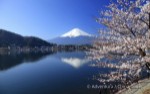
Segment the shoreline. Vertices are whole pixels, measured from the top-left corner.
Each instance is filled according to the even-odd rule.
[[[142,80],[137,81],[139,82],[138,83],[134,83],[127,87],[127,90],[126,88],[121,90],[116,93],[117,94],[144,94],[145,91],[150,89],[150,78],[146,78]]]

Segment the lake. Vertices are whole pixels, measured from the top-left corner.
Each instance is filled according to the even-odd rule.
[[[95,61],[90,61],[86,58],[86,54],[83,52],[57,52],[41,53],[37,53],[33,52],[35,53],[13,53],[1,54],[0,57],[0,94],[114,94],[111,92],[115,92],[116,87],[117,87],[121,87],[119,83],[116,84],[116,80],[114,85],[116,86],[114,90],[114,87],[110,89],[110,85],[113,85],[113,83],[105,83],[99,82],[104,80],[99,80],[101,81],[95,80],[95,78],[97,74],[99,78],[107,79],[106,80],[110,77],[111,72],[113,73],[115,78],[115,73],[111,71],[117,71],[117,69],[111,66],[111,67],[105,66],[108,64],[105,64],[101,67],[92,67],[88,65],[95,64]],[[104,85],[107,87],[101,87],[101,85],[104,86]],[[123,73],[127,72],[126,71],[126,70],[122,72]],[[121,80],[123,79],[121,76]],[[121,83],[121,85],[123,84],[125,83]]]
[[[87,88],[87,85],[96,82],[92,80],[92,76],[100,71],[101,69],[90,67],[88,66],[91,62],[84,56],[87,55],[83,52],[59,52],[55,53],[41,53],[19,54],[15,54],[7,53],[9,54],[0,55],[0,94],[95,94],[93,93],[98,94],[99,90],[92,90]]]

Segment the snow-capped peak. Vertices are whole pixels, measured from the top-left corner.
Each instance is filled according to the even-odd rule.
[[[62,35],[61,37],[72,37],[85,36],[89,36],[89,37],[93,35],[89,34],[78,28],[75,28],[70,31]]]

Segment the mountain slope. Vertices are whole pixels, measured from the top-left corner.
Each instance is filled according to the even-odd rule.
[[[68,44],[77,45],[92,44],[94,40],[94,36],[93,36],[90,34],[89,34],[78,28],[75,28],[73,29],[68,32],[64,34],[59,37],[53,39],[48,42],[59,44],[62,45],[70,45]]]
[[[67,45],[71,44],[76,45],[88,44],[92,44],[94,39],[93,37],[89,37],[81,36],[79,37],[72,37],[74,38],[66,37],[60,37],[50,40],[49,42],[58,44],[63,45]]]
[[[41,39],[34,37],[24,37],[18,34],[13,33],[2,29],[0,29],[0,47],[4,47],[13,46],[11,45],[15,46],[13,45],[23,47],[24,46],[33,47],[38,46],[36,47],[45,46],[51,46],[53,45]]]
[[[31,36],[29,37],[24,37],[25,45],[31,47],[38,46],[36,47],[47,46],[52,46],[52,44],[51,44],[46,41],[36,37]]]

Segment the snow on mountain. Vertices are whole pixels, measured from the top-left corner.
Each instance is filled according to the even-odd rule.
[[[50,43],[54,43],[58,44],[67,45],[71,44],[76,45],[88,44],[92,44],[94,39],[96,38],[92,35],[90,34],[89,34],[78,28],[75,28],[73,29],[68,32],[64,34],[59,37],[49,40]]]
[[[74,37],[85,36],[89,36],[89,37],[93,35],[89,34],[78,28],[75,28],[70,31],[62,35],[61,37]]]

